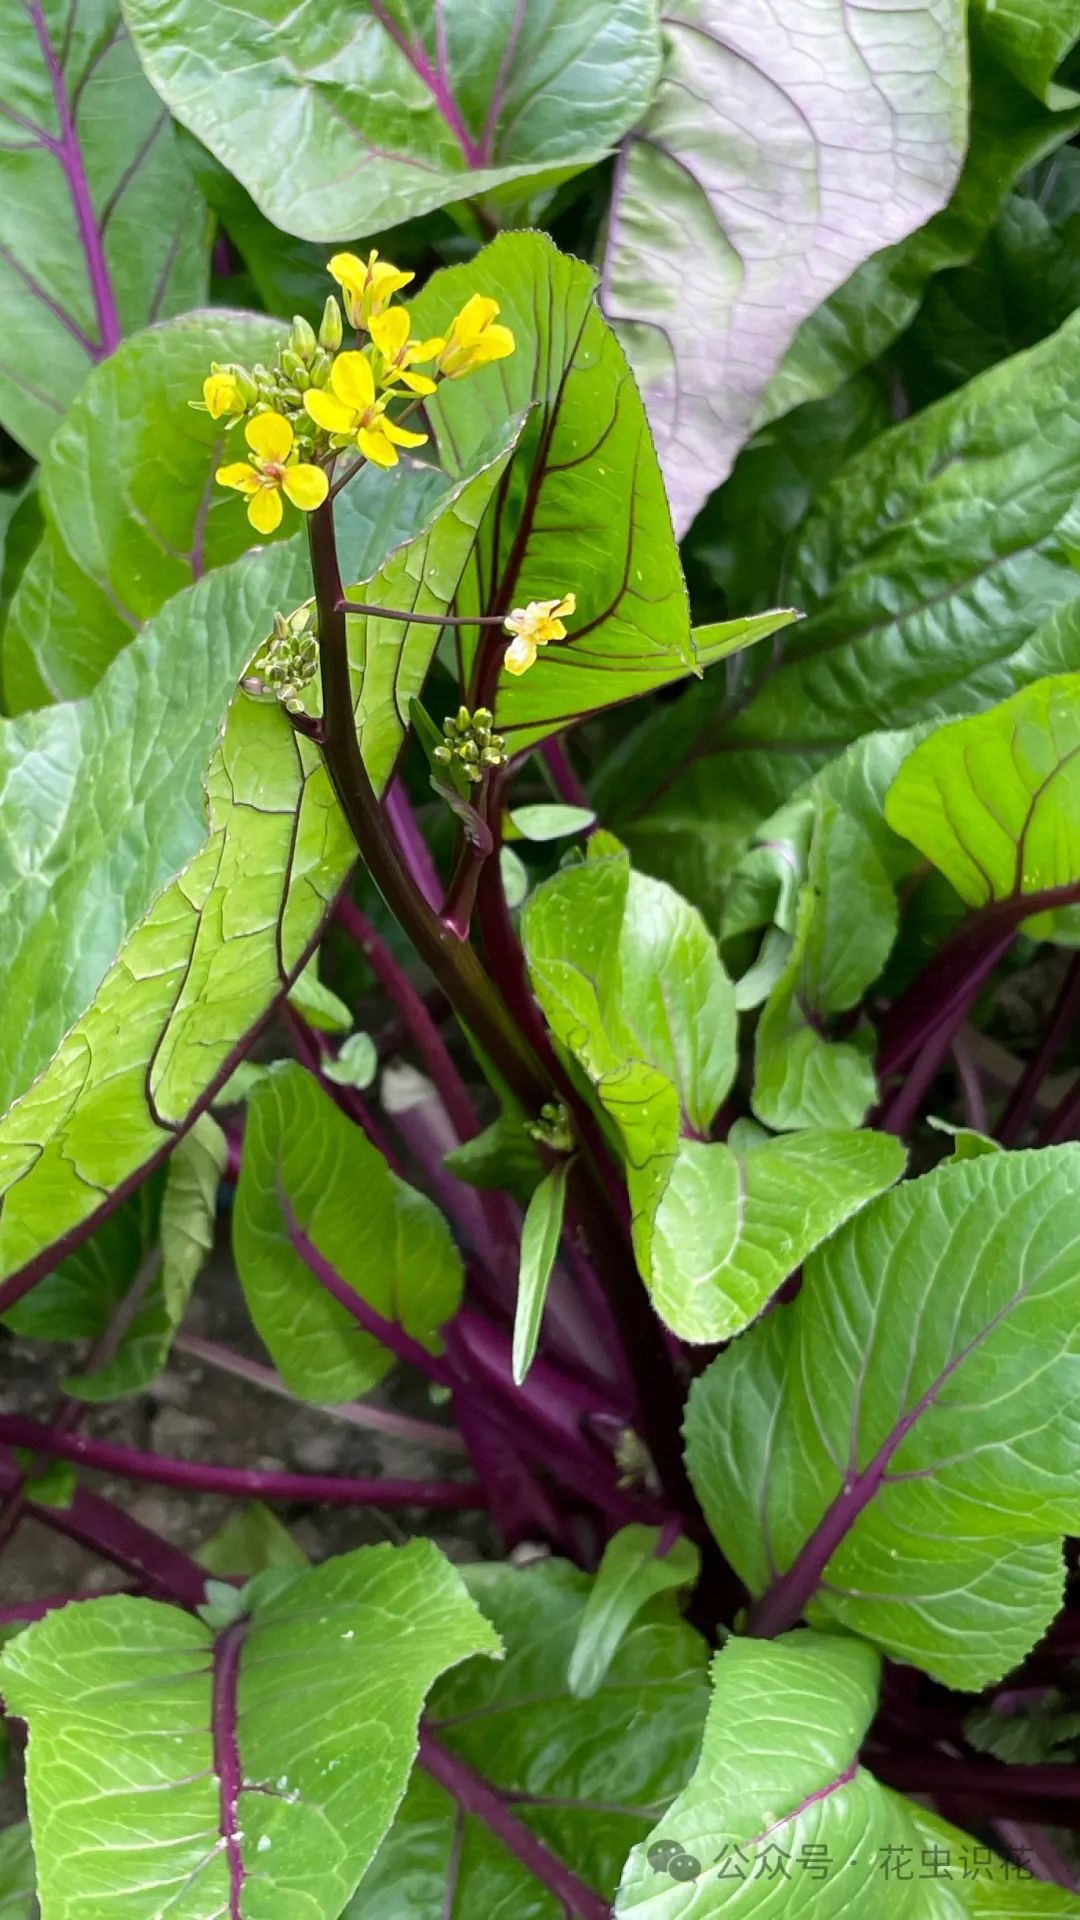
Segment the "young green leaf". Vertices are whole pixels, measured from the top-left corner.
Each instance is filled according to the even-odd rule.
[[[224,1580],[241,1576],[248,1579],[272,1567],[303,1568],[310,1564],[308,1557],[273,1511],[257,1499],[233,1512],[200,1550],[197,1559],[209,1572]]]
[[[180,1903],[191,1920],[258,1911],[312,1920],[337,1920],[394,1815],[412,1768],[420,1709],[436,1676],[474,1654],[499,1655],[499,1638],[469,1598],[459,1576],[429,1542],[417,1540],[402,1548],[366,1547],[306,1571],[273,1570],[257,1577],[244,1594],[245,1616],[216,1635],[199,1620],[153,1601],[113,1596],[54,1612],[7,1645],[0,1660],[4,1700],[29,1725],[28,1798],[37,1856],[43,1920],[145,1919]],[[86,1795],[85,1752],[94,1754],[95,1793]]]
[[[517,1820],[597,1893],[596,1911],[612,1900],[626,1853],[651,1827],[689,1776],[708,1702],[706,1643],[679,1617],[671,1594],[657,1596],[629,1629],[594,1695],[577,1700],[568,1692],[567,1671],[593,1583],[563,1561],[546,1561],[520,1571],[504,1564],[466,1568],[468,1590],[506,1644],[505,1664],[472,1663],[434,1689],[425,1722],[438,1742],[490,1784]],[[393,1825],[344,1920],[401,1920],[405,1892],[409,1920],[444,1920],[449,1913],[514,1915],[514,1920],[554,1920],[560,1905],[474,1807],[457,1803],[448,1791],[418,1771]]]
[[[508,815],[508,820],[515,834],[531,842],[545,842],[578,835],[595,822],[595,814],[587,808],[562,804],[534,804],[513,808]]]
[[[114,351],[122,335],[201,302],[208,278],[210,231],[207,210],[177,148],[169,117],[148,85],[122,23],[118,0],[61,0],[61,4],[16,6],[9,9],[0,76],[5,138],[0,150],[0,281],[5,349],[0,378],[0,419],[8,432],[38,458],[91,367]]]
[[[324,1061],[321,1069],[324,1078],[336,1083],[364,1091],[374,1083],[378,1069],[378,1051],[372,1036],[364,1032],[356,1032],[349,1035],[342,1045],[335,1059]]]
[[[146,71],[168,106],[241,182],[264,213],[286,232],[328,242],[350,233],[370,234],[425,212],[519,182],[524,192],[557,169],[575,171],[603,159],[646,106],[656,81],[660,54],[656,19],[646,0],[547,0],[520,10],[503,0],[478,20],[465,0],[449,0],[439,15],[415,16],[397,0],[371,6],[357,22],[340,21],[328,38],[324,23],[304,10],[283,18],[271,42],[259,14],[239,15],[228,34],[193,0],[181,0],[165,14],[150,0],[128,0],[127,19]],[[273,99],[277,138],[267,138],[266,100]]]
[[[575,1698],[586,1699],[596,1694],[635,1621],[658,1593],[693,1587],[700,1571],[700,1551],[693,1542],[681,1535],[661,1553],[662,1535],[660,1528],[632,1525],[622,1529],[607,1544],[580,1623],[568,1669],[568,1686]]]
[[[19,712],[51,700],[78,698],[95,688],[105,668],[174,594],[211,569],[235,560],[251,546],[251,528],[225,489],[215,486],[214,473],[239,436],[188,403],[198,398],[211,360],[250,362],[271,356],[281,339],[281,326],[263,316],[222,311],[188,314],[129,339],[89,377],[50,442],[41,470],[41,497],[46,523],[44,537],[22,575],[3,634],[4,691],[10,711]]]
[[[562,1158],[540,1181],[529,1200],[522,1229],[518,1286],[513,1335],[512,1369],[515,1383],[519,1385],[525,1380],[536,1354],[548,1288],[561,1241],[570,1161]]]
[[[876,1132],[813,1130],[738,1148],[728,1144],[680,1141],[651,1222],[638,1222],[636,1240],[639,1262],[657,1312],[684,1341],[713,1342],[729,1339],[756,1319],[784,1281],[810,1253],[858,1211],[895,1182],[903,1172],[905,1155],[898,1141]]]
[[[807,1261],[801,1295],[734,1344],[694,1386],[687,1422],[688,1465],[712,1529],[755,1597],[750,1629],[763,1634],[794,1623],[804,1612],[815,1623],[848,1628],[957,1688],[977,1690],[1013,1668],[1042,1634],[1062,1602],[1061,1534],[1077,1527],[1079,1451],[1073,1412],[1072,1328],[1080,1308],[1080,1233],[1075,1209],[1080,1146],[954,1160],[877,1200]]]
[[[899,769],[885,801],[886,820],[939,868],[969,906],[984,907],[992,903],[1022,904],[1026,896],[1080,892],[1080,677],[1079,673],[1045,678],[986,712],[935,730],[915,748]]]
[[[288,1000],[313,1028],[330,1033],[349,1033],[353,1024],[352,1015],[347,1005],[319,979],[318,957],[314,955],[301,972],[289,993]]]
[[[1010,0],[1007,9],[996,5],[994,0],[973,0],[973,9],[989,45],[1001,61],[1037,98],[1054,108],[1075,105],[1078,97],[1073,87],[1055,84],[1055,74],[1077,39],[1080,23],[1071,0]]]
[[[746,10],[734,20],[723,0],[711,0],[666,14],[666,64],[656,99],[626,149],[615,182],[604,277],[604,307],[621,329],[650,410],[679,532],[685,531],[752,431],[763,392],[802,321],[862,260],[921,225],[947,201],[958,174],[966,136],[967,74],[963,7],[924,0],[895,17],[864,16],[856,36],[841,4],[820,10],[805,41],[774,5]]]
[[[527,1205],[543,1174],[535,1139],[527,1132],[521,1111],[506,1097],[502,1111],[496,1120],[472,1139],[463,1143],[444,1156],[444,1163],[457,1178],[478,1188],[503,1190],[509,1193],[523,1206]]]
[[[806,880],[795,911],[794,942],[786,965],[768,997],[757,1027],[753,1100],[755,1114],[770,1127],[786,1130],[813,1126],[858,1127],[875,1099],[871,1035],[857,1030],[847,1039],[829,1037],[828,1018],[855,1009],[885,963],[897,932],[897,907],[892,887],[870,837],[859,822],[819,792],[815,798]]]
[[[233,1218],[233,1249],[247,1304],[257,1329],[287,1385],[303,1399],[339,1404],[371,1389],[392,1365],[392,1356],[357,1323],[311,1272],[296,1245],[297,1231],[306,1236],[349,1286],[384,1319],[400,1323],[413,1339],[436,1351],[439,1327],[458,1310],[463,1286],[462,1265],[446,1224],[431,1201],[392,1173],[380,1154],[301,1066],[280,1062],[251,1099]]]

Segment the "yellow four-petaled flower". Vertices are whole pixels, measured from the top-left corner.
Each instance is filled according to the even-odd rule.
[[[342,288],[350,323],[357,328],[367,328],[373,318],[383,312],[395,293],[415,279],[414,273],[401,271],[388,262],[380,261],[377,250],[372,249],[366,262],[350,252],[335,254],[328,263],[328,271]]]
[[[227,372],[213,372],[203,382],[203,398],[206,409],[214,420],[229,414],[238,414],[245,411],[246,405],[235,376]]]
[[[411,371],[415,363],[429,363],[447,344],[441,336],[420,341],[410,338],[410,322],[408,310],[400,305],[373,317],[370,324],[371,338],[381,357],[380,382],[384,387],[403,386],[416,395],[426,396],[436,392],[436,381],[428,376]]]
[[[372,365],[366,354],[358,351],[347,351],[336,357],[330,375],[331,392],[312,388],[304,394],[304,403],[309,416],[331,434],[352,438],[366,458],[383,467],[393,467],[398,461],[397,447],[417,447],[426,441],[427,435],[405,429],[387,417],[385,410],[392,396],[389,392],[376,399],[375,379]]]
[[[506,326],[494,324],[501,307],[494,299],[477,294],[471,297],[452,322],[448,336],[437,358],[438,370],[453,380],[512,353],[515,347],[514,334]]]
[[[247,516],[258,532],[268,534],[277,529],[283,517],[282,493],[303,512],[312,512],[326,500],[329,485],[326,473],[320,467],[299,461],[294,447],[295,437],[291,423],[278,413],[266,412],[253,417],[245,426],[245,437],[254,457],[248,462],[233,462],[218,469],[215,476],[219,483],[248,496]]]
[[[504,655],[504,663],[510,674],[521,675],[535,662],[539,648],[554,640],[566,638],[566,629],[561,616],[573,614],[576,609],[576,595],[571,591],[561,598],[529,603],[523,608],[514,608],[504,619],[504,629],[515,636]]]

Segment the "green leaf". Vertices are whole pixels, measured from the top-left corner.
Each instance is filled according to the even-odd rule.
[[[188,405],[199,396],[211,360],[249,363],[269,357],[281,340],[281,327],[263,316],[215,311],[186,315],[133,337],[91,374],[50,443],[41,470],[40,495],[46,522],[45,536],[23,573],[4,632],[4,691],[9,708],[16,713],[54,699],[78,698],[96,686],[107,664],[176,593],[211,569],[236,559],[253,545],[252,531],[235,495],[214,484],[214,469],[236,449],[239,434]]]
[[[789,30],[777,6],[748,10],[735,21],[723,0],[705,0],[665,17],[666,63],[661,85],[636,137],[631,135],[616,175],[604,276],[604,308],[619,327],[650,411],[678,530],[684,532],[753,429],[763,393],[803,319],[880,245],[911,233],[944,205],[957,178],[966,137],[967,73],[963,7],[954,0],[922,0],[898,14],[860,13],[857,31],[840,1],[818,10],[807,36]]]
[[[497,1119],[473,1138],[444,1155],[444,1164],[459,1179],[478,1188],[505,1190],[523,1205],[527,1204],[541,1177],[542,1171],[536,1143],[526,1129],[521,1113],[508,1102]]]
[[[1054,84],[1054,76],[1080,34],[1080,25],[1074,0],[1009,0],[1006,7],[993,0],[972,0],[973,9],[988,43],[1003,65],[1012,72],[1032,94],[1052,107],[1074,105],[1078,96],[1072,87]]]
[[[23,1338],[53,1341],[98,1340],[123,1302],[135,1285],[150,1286],[157,1263],[156,1240],[165,1175],[163,1171],[148,1180],[28,1294],[4,1315],[4,1323]]]
[[[210,1573],[225,1579],[241,1576],[248,1579],[272,1567],[298,1568],[310,1565],[308,1557],[276,1515],[260,1501],[252,1501],[235,1511],[201,1548],[197,1558]]]
[[[1045,678],[984,713],[937,729],[915,747],[900,768],[884,802],[888,824],[935,864],[969,906],[984,907],[993,902],[1022,902],[1025,896],[1073,888],[1080,879],[1080,673]]]
[[[561,804],[536,804],[520,806],[509,811],[508,820],[518,836],[532,842],[540,843],[578,835],[595,822],[596,815],[589,808]]]
[[[323,1077],[337,1084],[365,1090],[373,1084],[378,1070],[378,1054],[375,1042],[369,1033],[357,1032],[350,1035],[343,1043],[335,1059],[324,1061],[321,1069]]]
[[[679,1537],[661,1554],[661,1529],[632,1524],[622,1529],[607,1544],[581,1620],[568,1669],[568,1686],[575,1698],[586,1699],[596,1695],[634,1622],[657,1594],[692,1587],[698,1579],[701,1555],[695,1544],[685,1537]]]
[[[35,1873],[29,1825],[26,1821],[0,1831],[0,1920],[36,1920]]]
[[[210,232],[206,209],[177,148],[168,114],[147,84],[120,19],[119,0],[47,0],[43,7],[10,7],[0,77],[4,139],[0,151],[0,309],[3,315],[4,351],[0,374],[0,419],[8,432],[39,459],[90,368],[113,351],[122,334],[197,304],[206,294]]]
[[[518,1386],[523,1383],[535,1358],[549,1283],[561,1242],[570,1159],[562,1159],[546,1174],[530,1196],[522,1228],[518,1285],[513,1334],[512,1377]]]
[[[349,1033],[353,1024],[352,1013],[346,1004],[319,979],[318,956],[314,955],[300,973],[288,997],[290,1004],[317,1030],[332,1033]]]
[[[638,1226],[638,1259],[658,1314],[684,1340],[710,1343],[730,1338],[756,1318],[784,1281],[819,1244],[902,1175],[905,1158],[903,1148],[891,1137],[871,1132],[815,1130],[745,1146],[681,1141],[650,1223]]]
[[[856,1008],[884,965],[896,935],[898,917],[894,891],[870,836],[856,819],[819,792],[815,800],[806,882],[799,895],[794,924],[794,941],[785,969],[770,992],[757,1027],[753,1105],[757,1117],[774,1129],[859,1126],[876,1097],[871,1035],[857,1030],[849,1039],[829,1038],[828,1019]]]
[[[1077,1920],[1080,1903],[1075,1895],[1061,1887],[1033,1877],[1030,1867],[1018,1865],[990,1853],[964,1832],[922,1807],[906,1803],[918,1829],[923,1863],[960,1895],[963,1914],[974,1920]],[[1032,1850],[1020,1843],[1017,1854],[1030,1858]]]
[[[984,707],[1015,691],[1018,656],[1044,623],[1070,605],[1080,591],[1076,559],[1076,497],[1080,481],[1080,416],[1060,400],[1080,371],[1080,319],[1074,318],[1060,332],[887,433],[857,455],[820,495],[803,528],[789,571],[788,590],[808,611],[724,735],[728,748],[767,745],[786,754],[827,741],[832,748],[879,726],[902,726]]]
[[[759,418],[759,426],[802,404],[833,394],[842,382],[880,356],[909,326],[934,275],[969,263],[981,246],[1016,179],[1074,135],[1080,122],[1078,113],[1048,113],[999,65],[979,34],[982,14],[971,16],[971,121],[965,162],[956,190],[942,211],[906,239],[871,256],[832,297],[805,320],[767,391]]]
[[[339,1404],[371,1389],[392,1365],[392,1356],[320,1285],[297,1252],[289,1231],[298,1227],[363,1300],[433,1351],[439,1349],[438,1328],[458,1310],[464,1285],[461,1262],[443,1218],[431,1201],[392,1173],[379,1153],[302,1067],[288,1061],[277,1065],[249,1103],[244,1152],[233,1217],[233,1251],[251,1317],[287,1385],[304,1399]]]
[[[688,1465],[711,1527],[753,1595],[772,1590],[771,1609],[861,1634],[897,1659],[920,1667],[956,1688],[978,1690],[1019,1663],[1062,1604],[1061,1534],[1077,1526],[1078,1441],[1072,1414],[1072,1329],[1080,1302],[1080,1257],[1075,1204],[1080,1147],[957,1159],[877,1200],[807,1261],[801,1294],[733,1345],[693,1387],[687,1424]]]
[[[517,180],[528,186],[543,171],[589,166],[610,150],[647,105],[658,75],[659,51],[654,9],[644,0],[544,0],[521,11],[504,0],[478,20],[465,0],[448,0],[440,15],[416,16],[399,0],[351,16],[305,11],[281,16],[271,37],[259,12],[237,13],[223,34],[220,20],[191,0],[174,0],[165,10],[150,0],[127,0],[126,15],[147,74],[173,113],[219,158],[277,227],[310,239],[331,241],[344,234],[365,234]],[[266,138],[269,110],[275,137]]]
[[[248,1617],[217,1636],[192,1616],[147,1600],[113,1596],[54,1612],[5,1647],[0,1663],[5,1700],[29,1724],[28,1797],[38,1859],[43,1920],[144,1919],[181,1901],[185,1920],[212,1920],[255,1899],[266,1919],[337,1920],[395,1813],[414,1759],[418,1716],[435,1677],[473,1654],[499,1655],[499,1639],[469,1598],[458,1575],[429,1542],[416,1540],[404,1548],[366,1547],[305,1571],[272,1570],[247,1589]],[[238,1777],[235,1799],[221,1769],[231,1749]],[[85,1794],[86,1751],[95,1756],[95,1793]]]
[[[1024,1764],[1073,1761],[1080,1738],[1080,1713],[1070,1707],[1065,1695],[1055,1688],[1037,1689],[1034,1694],[1012,1704],[1006,1696],[1000,1703],[973,1709],[964,1718],[964,1738],[977,1750],[990,1753],[1007,1763]]]
[[[424,1722],[447,1748],[485,1776],[510,1802],[515,1815],[589,1885],[611,1900],[629,1847],[647,1831],[689,1776],[707,1705],[706,1644],[677,1615],[670,1594],[658,1596],[630,1628],[597,1691],[589,1700],[572,1698],[566,1676],[592,1584],[588,1577],[562,1562],[547,1561],[520,1571],[504,1564],[467,1568],[468,1590],[505,1642],[507,1658],[498,1669],[476,1662],[437,1686]],[[441,1787],[418,1773],[346,1920],[443,1920],[447,1914],[513,1916],[513,1920],[560,1920],[558,1904],[473,1812],[460,1809]]]
[[[953,1158],[960,1160],[1001,1152],[1005,1150],[998,1141],[978,1130],[967,1126],[958,1126],[931,1115],[927,1119],[927,1125],[936,1131],[950,1135],[953,1141]]]

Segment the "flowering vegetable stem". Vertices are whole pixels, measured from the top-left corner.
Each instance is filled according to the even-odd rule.
[[[1080,1011],[1080,952],[1069,965],[1058,997],[1038,1048],[1018,1082],[1003,1112],[997,1128],[997,1137],[1002,1145],[1011,1146],[1020,1135],[1036,1103],[1042,1083],[1052,1068],[1062,1044],[1068,1036]]]
[[[20,1415],[0,1415],[0,1443],[79,1463],[88,1468],[137,1481],[178,1488],[191,1493],[217,1493],[226,1497],[347,1506],[414,1506],[442,1510],[466,1510],[483,1505],[474,1483],[366,1479],[225,1467],[163,1457],[54,1428]]]
[[[28,1512],[48,1528],[82,1544],[133,1577],[140,1585],[193,1610],[204,1601],[206,1572],[186,1554],[105,1499],[79,1487],[68,1507],[55,1507],[28,1502]],[[16,1463],[0,1454],[0,1493],[9,1493],[21,1483],[21,1472]]]

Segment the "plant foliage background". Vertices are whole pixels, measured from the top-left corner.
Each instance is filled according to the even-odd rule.
[[[1,1920],[604,1920],[772,1916],[996,1920],[1080,1913],[1080,1450],[1080,0],[691,0],[662,16],[651,0],[309,0],[292,7],[171,0],[0,0],[0,1691],[16,1818],[0,1831]],[[265,1394],[267,1426],[322,1407],[401,1446],[427,1478],[293,1472],[139,1450],[122,1423],[179,1350]],[[36,1526],[77,1541],[101,1562],[95,1586],[6,1588],[13,1537]],[[115,1489],[139,1481],[240,1503],[211,1540],[146,1526]],[[390,1540],[307,1557],[295,1522],[330,1509],[385,1512]],[[244,1303],[243,1351],[193,1334],[201,1301],[228,1283]]]

